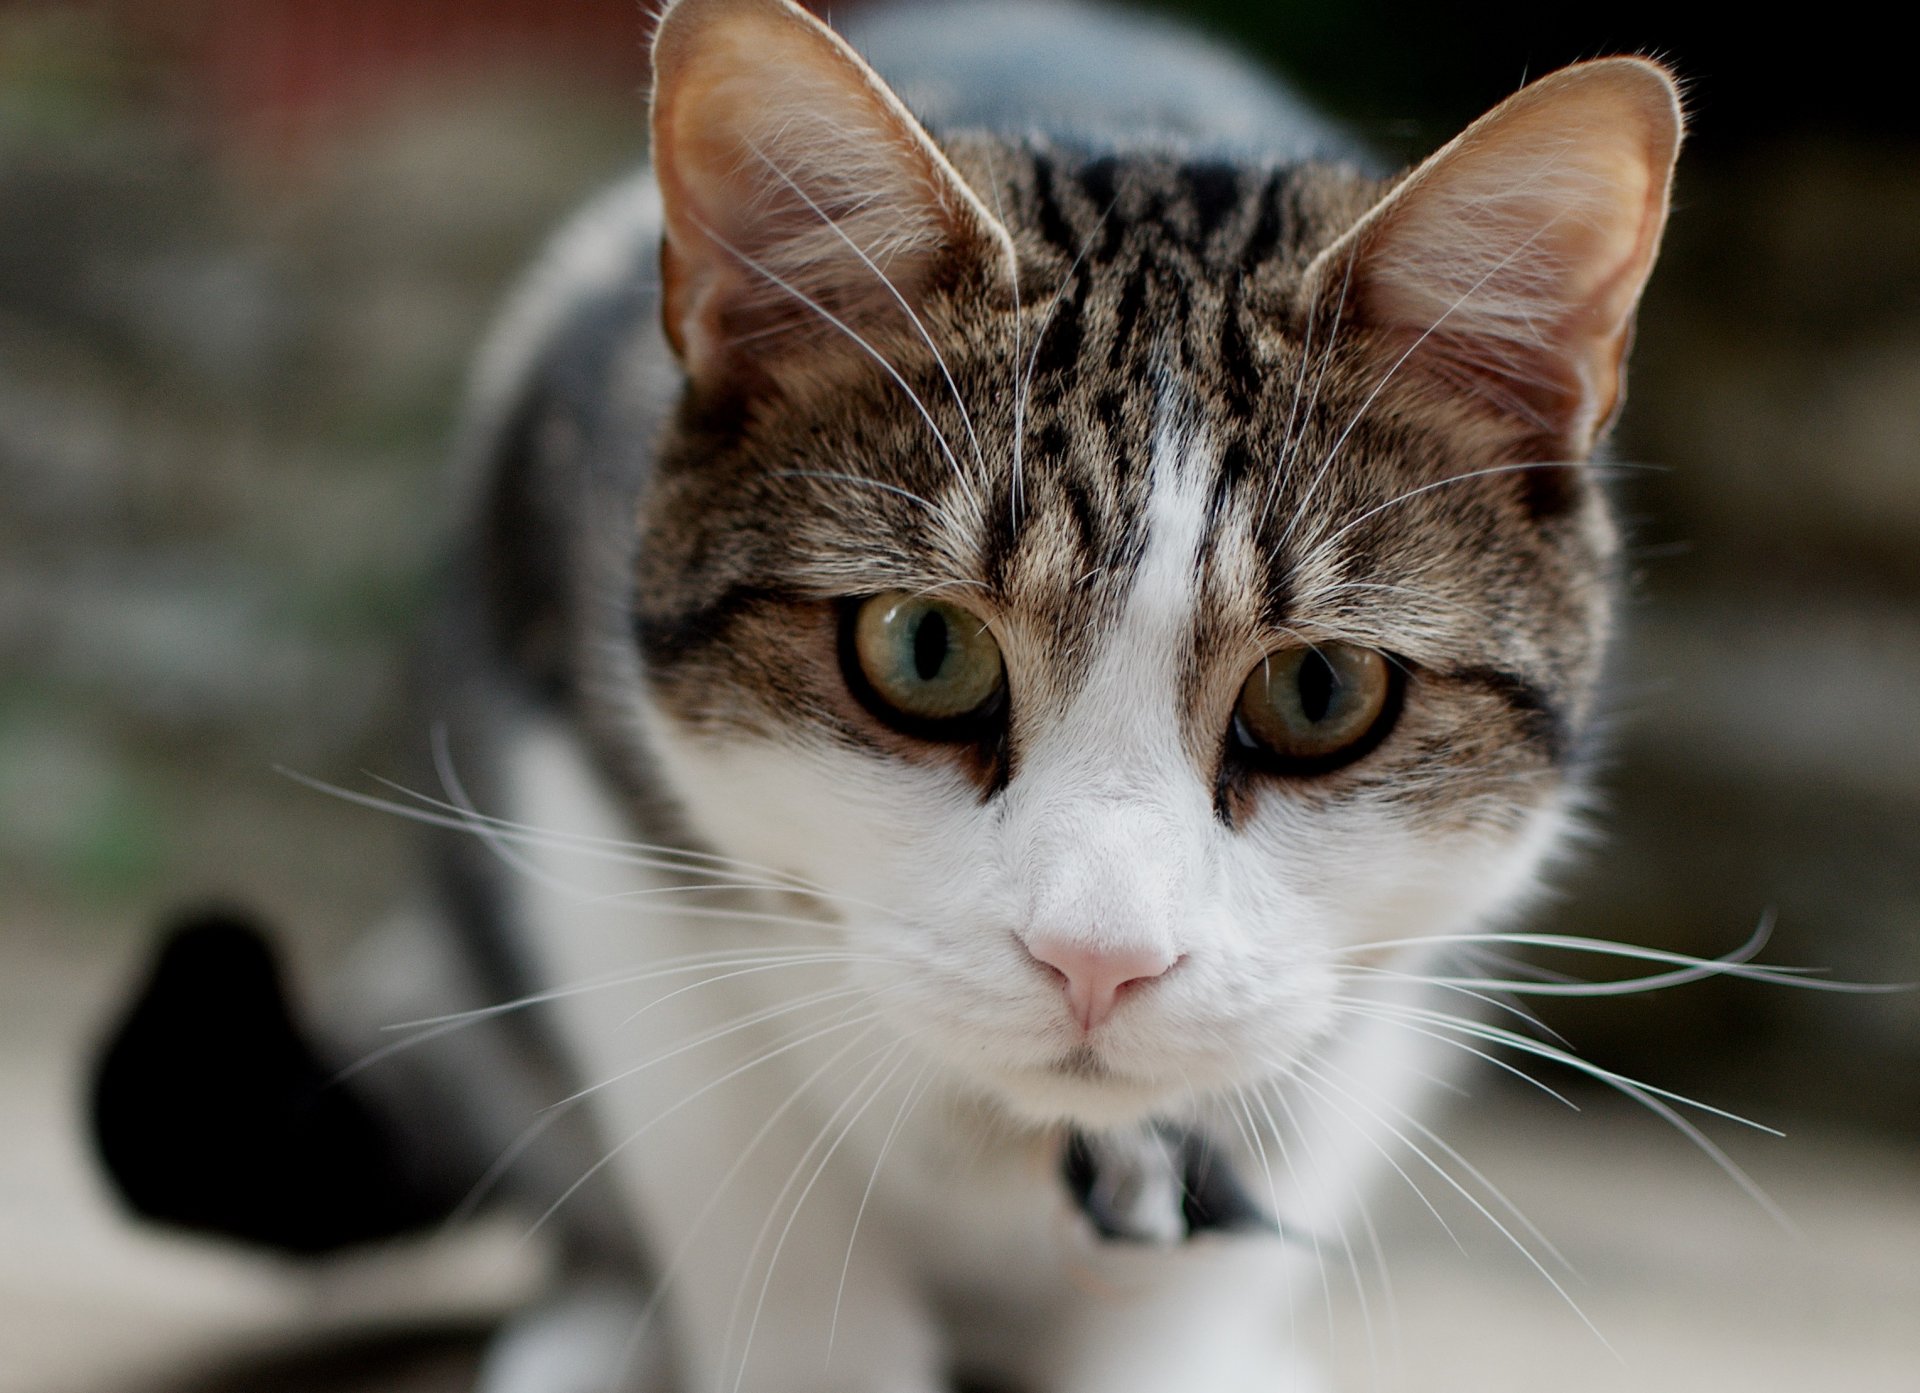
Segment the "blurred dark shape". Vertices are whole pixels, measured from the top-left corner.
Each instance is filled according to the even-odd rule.
[[[316,1051],[294,1014],[267,941],[247,919],[221,909],[186,918],[169,932],[131,1009],[114,1031],[93,1078],[92,1119],[98,1155],[126,1203],[148,1219],[308,1255],[389,1238],[443,1220],[460,1200],[409,1169],[389,1123]]]
[[[174,1372],[117,1393],[351,1393],[469,1393],[475,1386],[488,1327],[453,1327],[352,1333],[223,1356],[216,1363],[186,1373]]]
[[[1920,135],[1920,106],[1912,101],[1908,47],[1894,37],[1891,16],[1876,29],[1853,11],[1800,13],[1779,22],[1711,7],[1632,0],[1574,7],[1509,0],[1465,6],[1412,3],[1408,0],[1154,0],[1155,7],[1201,20],[1237,36],[1384,147],[1410,154],[1446,137],[1527,79],[1582,59],[1628,52],[1653,56],[1673,66],[1687,87],[1691,148],[1718,156],[1735,148],[1786,136],[1858,136],[1886,140]]]

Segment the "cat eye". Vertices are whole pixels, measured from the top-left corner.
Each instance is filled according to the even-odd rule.
[[[999,710],[1006,690],[1001,652],[983,621],[970,612],[940,600],[897,591],[854,602],[842,627],[842,664],[851,691],[880,719],[910,734],[939,741],[976,739]]]
[[[1305,774],[1325,772],[1361,757],[1383,739],[1398,712],[1396,669],[1378,651],[1345,643],[1329,642],[1270,653],[1246,678],[1235,709],[1233,731],[1243,750],[1284,773]]]

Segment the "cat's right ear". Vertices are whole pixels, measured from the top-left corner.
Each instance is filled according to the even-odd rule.
[[[653,159],[664,207],[663,310],[666,333],[696,388],[723,396],[755,391],[804,373],[827,352],[879,352],[870,345],[909,330],[929,293],[971,277],[1004,278],[1012,275],[1012,240],[893,93],[845,42],[790,0],[679,0],[662,19],[654,42]]]

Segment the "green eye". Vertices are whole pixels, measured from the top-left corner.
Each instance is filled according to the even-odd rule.
[[[1335,768],[1367,752],[1386,734],[1396,713],[1397,695],[1391,666],[1381,653],[1353,645],[1329,642],[1315,646],[1280,650],[1266,657],[1247,678],[1235,709],[1234,731],[1243,746],[1278,763],[1284,772],[1313,773]]]
[[[851,690],[881,718],[908,732],[932,739],[972,739],[977,721],[994,712],[1004,691],[1004,673],[1000,650],[982,620],[967,611],[942,601],[891,591],[857,603],[843,632],[843,663]]]

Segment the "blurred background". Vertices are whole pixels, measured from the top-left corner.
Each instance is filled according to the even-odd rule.
[[[400,826],[294,785],[275,766],[346,784],[396,765],[402,666],[442,541],[438,475],[467,360],[508,283],[559,216],[643,153],[644,19],[629,0],[0,0],[0,1109],[0,1390],[458,1387],[488,1315],[536,1277],[534,1258],[415,1255],[383,1277],[352,1263],[320,1276],[125,1226],[93,1173],[73,1120],[86,1057],[164,909],[213,897],[242,901],[289,931],[298,968],[313,975],[395,895],[408,857]],[[1769,958],[1876,983],[1920,980],[1920,119],[1899,45],[1838,9],[1774,31],[1642,5],[1445,7],[1299,0],[1170,0],[1163,5],[1245,45],[1393,158],[1415,158],[1524,80],[1573,59],[1620,51],[1664,56],[1689,80],[1693,125],[1668,246],[1644,311],[1617,454],[1649,465],[1622,485],[1636,555],[1603,828],[1539,926],[1715,955],[1774,916]],[[1804,1231],[1786,1239],[1708,1161],[1597,1098],[1584,1118],[1543,1112],[1479,1077],[1459,1131],[1598,1285],[1596,1317],[1643,1387],[1912,1389],[1920,1343],[1920,1000],[1709,983],[1658,996],[1556,1005],[1549,1017],[1591,1060],[1774,1123],[1788,1141],[1713,1135],[1738,1150]],[[1362,1388],[1614,1388],[1629,1376],[1510,1252],[1467,1265],[1415,1217],[1403,1223],[1399,1325],[1417,1379],[1360,1351],[1350,1296],[1330,1339]]]

